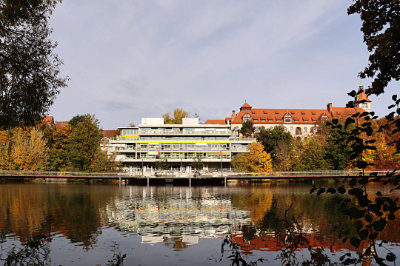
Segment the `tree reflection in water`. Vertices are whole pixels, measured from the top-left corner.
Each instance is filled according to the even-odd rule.
[[[204,256],[204,260],[211,259],[222,264],[230,263],[247,265],[262,264],[288,264],[325,265],[339,262],[338,256],[348,253],[355,255],[367,247],[362,241],[358,249],[342,241],[342,234],[347,233],[349,237],[358,234],[350,218],[342,213],[340,209],[341,195],[322,195],[318,197],[309,193],[310,185],[286,184],[255,184],[246,186],[216,187],[150,187],[130,186],[119,188],[115,186],[47,185],[24,185],[0,186],[0,218],[0,231],[15,236],[24,244],[34,241],[41,235],[49,236],[56,235],[69,241],[63,246],[68,248],[70,244],[81,247],[72,250],[77,257],[83,256],[82,248],[86,251],[111,250],[112,257],[102,257],[103,262],[116,265],[132,260],[136,256],[146,261],[146,254],[136,253],[126,257],[124,253],[129,254],[125,240],[116,240],[117,234],[126,236],[126,241],[135,240],[135,249],[146,250],[150,254],[161,250],[185,260],[191,261],[190,253],[197,248],[215,250],[217,246],[217,253]],[[379,239],[384,239],[391,243],[400,243],[400,224],[396,219],[388,224],[386,230],[380,233]],[[47,239],[39,248],[49,247],[51,239]],[[116,241],[114,248],[109,246],[110,241]],[[21,250],[15,249],[12,254],[16,254]],[[221,254],[218,248],[222,245]],[[3,260],[7,257],[3,252]],[[108,238],[102,238],[105,234]]]

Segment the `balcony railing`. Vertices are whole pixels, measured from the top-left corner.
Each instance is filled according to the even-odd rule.
[[[180,131],[176,130],[172,131],[160,130],[155,129],[157,130],[141,130],[139,133],[139,135],[231,135],[231,131],[210,131],[212,130],[204,131]]]

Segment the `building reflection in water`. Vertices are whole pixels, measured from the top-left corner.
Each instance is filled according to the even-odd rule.
[[[197,244],[200,238],[210,238],[223,237],[228,234],[238,231],[241,226],[253,223],[249,217],[249,211],[233,207],[230,194],[210,193],[211,188],[165,187],[130,187],[128,195],[116,200],[111,204],[107,206],[107,213],[108,221],[119,228],[120,230],[137,233],[142,239],[142,243],[153,244],[161,242],[168,243],[168,239],[175,239],[187,245]]]
[[[85,250],[94,249],[101,234],[110,227],[117,229],[116,234],[139,235],[141,245],[155,245],[159,243],[176,251],[182,251],[191,246],[198,246],[201,239],[224,239],[228,234],[234,242],[239,244],[243,253],[251,253],[255,251],[279,251],[285,244],[285,235],[292,222],[293,216],[299,224],[302,232],[306,234],[312,246],[325,248],[334,252],[342,250],[356,250],[347,242],[343,243],[340,234],[341,230],[348,228],[352,233],[352,222],[338,208],[338,199],[331,195],[309,195],[310,186],[306,184],[269,184],[233,185],[226,187],[188,187],[156,186],[150,187],[136,186],[78,185],[66,184],[62,185],[36,184],[5,184],[0,187],[0,232],[16,237],[23,243],[30,241],[33,236],[43,233],[63,236],[72,243],[81,244]],[[394,245],[400,242],[400,223],[398,219],[388,224],[387,229],[380,234],[379,239],[383,239]],[[382,190],[380,186],[372,189]],[[366,244],[361,244],[361,250]]]

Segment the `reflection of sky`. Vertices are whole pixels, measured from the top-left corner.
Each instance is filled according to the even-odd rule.
[[[157,197],[153,197],[153,188],[144,188],[141,194],[133,194],[114,201],[112,204],[107,206],[108,221],[123,231],[134,232],[142,236],[142,242],[152,244],[163,241],[167,237],[182,237],[182,241],[188,244],[194,244],[198,242],[198,237],[221,237],[239,228],[242,224],[251,224],[251,219],[247,217],[250,212],[233,207],[229,198],[219,198],[209,194],[207,191],[203,191],[201,197],[193,198],[190,188],[179,188],[179,191],[162,201]]]

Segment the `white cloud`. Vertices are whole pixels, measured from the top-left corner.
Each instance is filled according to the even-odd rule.
[[[58,52],[65,62],[64,70],[72,79],[69,87],[60,94],[52,110],[57,120],[65,120],[78,113],[95,113],[105,128],[113,128],[138,121],[143,116],[158,116],[177,107],[183,107],[191,113],[199,113],[202,119],[213,118],[222,118],[241,105],[245,98],[255,107],[284,107],[324,108],[327,102],[342,98],[345,93],[336,86],[357,86],[357,73],[365,62],[359,48],[363,46],[357,27],[353,25],[334,32],[337,27],[353,24],[356,18],[348,18],[346,14],[347,2],[334,0],[326,1],[263,1],[259,0],[239,1],[192,0],[126,1],[85,1],[64,1],[57,9],[53,17],[54,37],[60,44]],[[350,40],[349,50],[343,43]],[[336,42],[331,41],[333,35],[337,36]],[[322,85],[327,92],[321,94]]]

